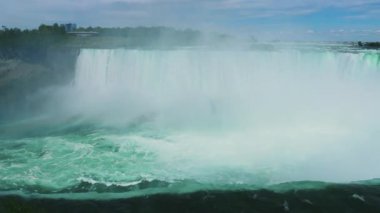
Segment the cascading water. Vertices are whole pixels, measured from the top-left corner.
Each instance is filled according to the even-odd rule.
[[[255,51],[167,50],[99,50],[83,49],[78,57],[75,79],[72,86],[59,96],[62,104],[56,109],[59,115],[70,118],[59,124],[59,131],[39,137],[2,140],[6,147],[0,151],[7,158],[1,161],[0,189],[32,191],[51,193],[100,191],[133,193],[146,190],[182,192],[205,188],[237,188],[264,187],[277,183],[306,180],[344,182],[376,178],[380,177],[380,170],[377,165],[380,159],[378,152],[380,145],[380,55],[376,52],[303,51],[299,50]]]

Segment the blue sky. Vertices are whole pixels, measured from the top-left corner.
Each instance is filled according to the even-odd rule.
[[[10,27],[33,28],[42,23],[60,23],[73,22],[83,26],[110,26],[114,27],[133,26],[153,26],[157,25],[164,26],[173,26],[179,28],[192,28],[211,31],[233,32],[243,35],[252,35],[262,39],[295,39],[318,40],[380,40],[380,0],[251,0],[0,0],[0,24]]]

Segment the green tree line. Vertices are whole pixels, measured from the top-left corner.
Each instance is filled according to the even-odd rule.
[[[94,27],[78,28],[75,32],[96,32],[95,36],[83,37],[77,34],[65,32],[64,26],[56,24],[50,25],[41,24],[37,29],[27,29],[23,30],[16,28],[11,28],[3,27],[0,31],[0,59],[10,59],[15,58],[30,62],[43,62],[48,58],[47,55],[51,52],[60,51],[64,48],[78,49],[83,48],[139,48],[172,47],[179,46],[194,45],[198,43],[201,37],[201,32],[189,29],[181,30],[165,27],[135,27],[113,28]]]

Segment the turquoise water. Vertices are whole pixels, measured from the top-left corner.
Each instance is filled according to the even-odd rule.
[[[88,197],[126,197],[163,192],[187,192],[205,189],[252,189],[266,187],[277,189],[293,187],[323,187],[328,182],[344,183],[380,177],[379,162],[380,117],[379,52],[363,52],[355,53],[328,51],[310,51],[286,50],[269,52],[237,51],[175,50],[170,51],[120,50],[82,50],[78,58],[75,78],[72,84],[55,91],[43,114],[3,124],[0,129],[0,192],[5,193],[17,193],[42,196],[79,198]],[[294,184],[276,185],[295,181],[311,181]]]

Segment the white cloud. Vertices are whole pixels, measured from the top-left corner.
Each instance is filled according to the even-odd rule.
[[[337,0],[333,1],[329,0],[284,0],[280,1],[276,0],[224,0],[219,2],[217,1],[212,1],[216,6],[219,5],[219,8],[226,9],[237,9],[235,8],[244,9],[282,9],[303,8],[312,8],[335,7],[346,7],[361,6],[380,2],[377,0]]]

